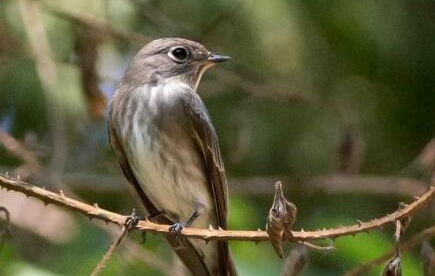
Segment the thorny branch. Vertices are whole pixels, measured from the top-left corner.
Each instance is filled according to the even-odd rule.
[[[356,224],[321,230],[311,231],[292,231],[292,236],[288,238],[291,241],[301,241],[332,238],[336,238],[341,236],[352,235],[380,228],[401,219],[412,216],[415,212],[424,207],[435,196],[435,187],[431,187],[428,191],[411,203],[383,217],[366,222],[359,221]],[[97,218],[109,223],[113,223],[122,226],[129,217],[105,210],[96,205],[93,206],[67,197],[61,192],[57,193],[51,192],[44,189],[16,179],[0,174],[0,186],[9,190],[13,190],[40,199],[46,204],[52,203],[85,215],[91,218]],[[259,230],[255,231],[208,229],[183,228],[181,235],[191,238],[207,240],[228,240],[251,241],[259,242],[269,240],[267,232]],[[157,224],[147,220],[144,220],[139,222],[135,229],[155,233],[167,234],[170,226],[166,225]]]
[[[395,254],[396,250],[392,250],[360,266],[355,267],[349,270],[340,276],[354,276],[366,273],[375,267],[383,263],[390,258]],[[426,228],[417,234],[413,236],[407,240],[399,244],[399,249],[401,252],[408,251],[420,244],[424,241],[429,239],[431,237],[435,236],[435,224],[433,226]]]

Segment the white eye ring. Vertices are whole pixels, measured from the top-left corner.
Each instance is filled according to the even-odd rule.
[[[178,63],[182,63],[187,61],[190,55],[188,49],[187,49],[183,46],[174,46],[176,47],[172,47],[168,53],[168,56],[173,60]]]

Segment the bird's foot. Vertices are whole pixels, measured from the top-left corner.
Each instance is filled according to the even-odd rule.
[[[125,227],[127,227],[128,231],[134,230],[134,227],[138,224],[140,220],[149,219],[146,217],[137,215],[136,211],[137,210],[133,208],[132,212],[126,219],[124,223]],[[141,232],[142,239],[141,243],[144,244],[146,241],[146,232],[142,231],[144,232]]]
[[[137,216],[136,209],[133,208],[131,213],[126,219],[124,223],[125,226],[129,231],[134,229],[134,228],[143,217],[142,217],[138,215]]]
[[[175,223],[169,227],[169,233],[175,235],[179,235],[181,232],[184,226],[183,224],[184,223],[179,222]]]

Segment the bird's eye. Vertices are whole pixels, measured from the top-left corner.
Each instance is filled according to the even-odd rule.
[[[176,61],[177,62],[182,62],[186,61],[189,55],[189,54],[186,48],[179,46],[169,52],[169,57]]]

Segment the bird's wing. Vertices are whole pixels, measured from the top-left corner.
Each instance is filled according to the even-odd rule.
[[[184,100],[185,110],[191,122],[193,128],[194,138],[204,162],[209,181],[210,189],[213,195],[217,216],[218,226],[224,228],[226,227],[226,221],[228,205],[228,191],[224,165],[221,156],[217,136],[206,109],[203,103],[197,94],[192,91],[184,94]]]
[[[112,123],[112,114],[110,114],[109,127],[109,140],[113,150],[116,155],[124,174],[128,180],[134,187],[141,199],[145,207],[150,214],[157,214],[160,210],[157,209],[146,196],[135,176],[126,157],[125,152],[119,139],[116,128]],[[189,240],[183,237],[179,237],[172,235],[166,235],[166,238],[179,257],[193,275],[211,276],[209,271],[203,260]],[[155,217],[155,221],[161,224],[173,225],[171,224],[175,223],[165,216],[161,215]]]
[[[203,103],[197,94],[193,90],[184,94],[184,103],[185,111],[189,118],[193,127],[194,139],[198,149],[203,159],[208,179],[209,188],[213,196],[217,219],[218,223],[218,227],[226,228],[226,223],[228,208],[228,190],[224,166],[221,156],[217,136],[206,109]],[[219,257],[222,270],[219,275],[237,275],[229,251],[227,241],[219,241]]]

